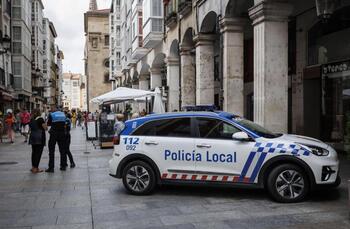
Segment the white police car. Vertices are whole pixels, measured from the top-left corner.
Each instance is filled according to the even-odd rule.
[[[336,151],[326,144],[318,140],[302,136],[275,134],[252,122],[225,112],[187,112],[183,113],[170,113],[158,115],[152,115],[127,121],[123,130],[116,134],[114,141],[115,145],[113,157],[109,162],[111,176],[122,179],[125,187],[130,193],[138,195],[151,193],[158,184],[177,183],[204,184],[219,184],[263,187],[267,190],[274,200],[281,202],[295,202],[303,200],[309,192],[319,186],[336,187],[341,182],[338,174],[339,164]]]

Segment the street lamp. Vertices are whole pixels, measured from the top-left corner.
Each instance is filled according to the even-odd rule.
[[[316,4],[317,16],[323,20],[327,21],[330,18],[339,2],[339,0],[315,0],[316,2]]]

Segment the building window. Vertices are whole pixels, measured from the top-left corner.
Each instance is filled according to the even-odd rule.
[[[20,6],[21,6],[21,0],[14,0],[13,5]]]
[[[13,39],[16,40],[21,40],[21,36],[22,38],[21,33],[21,27],[15,26],[13,28]]]
[[[116,64],[119,66],[121,64],[120,57],[121,56],[120,52],[117,52],[116,55]]]
[[[47,70],[47,60],[43,60],[43,69],[46,70]]]
[[[152,3],[152,16],[162,16],[162,7],[163,5],[161,0],[153,0]]]
[[[109,35],[105,35],[105,46],[109,46]]]
[[[97,48],[98,46],[98,39],[96,38],[92,38],[92,46],[93,48]]]
[[[16,54],[21,54],[22,52],[22,46],[21,42],[13,42],[13,53]]]
[[[109,73],[105,73],[104,76],[104,83],[109,83]]]
[[[13,62],[13,65],[14,75],[21,75],[22,74],[21,69],[21,62]]]
[[[136,30],[135,26],[136,28],[135,22],[133,22],[132,27],[132,39],[134,39],[136,35]]]
[[[13,18],[20,19],[21,19],[21,8],[19,7],[13,7]]]

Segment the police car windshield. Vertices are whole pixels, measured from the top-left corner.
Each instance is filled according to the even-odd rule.
[[[257,124],[253,122],[240,117],[236,117],[232,119],[242,126],[253,132],[258,135],[265,138],[276,138],[282,136],[282,134],[277,134],[270,131]]]

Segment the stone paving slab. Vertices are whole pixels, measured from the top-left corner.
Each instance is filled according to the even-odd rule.
[[[281,204],[271,201],[264,190],[196,187],[162,186],[153,195],[145,196],[133,196],[126,193],[121,181],[108,176],[108,161],[113,153],[111,149],[104,150],[96,149],[90,142],[86,143],[83,130],[77,129],[72,131],[72,152],[78,167],[63,172],[58,169],[59,156],[58,151],[56,157],[56,169],[54,175],[45,173],[34,175],[29,172],[30,166],[30,147],[23,143],[23,139],[17,138],[15,144],[0,144],[0,162],[9,161],[19,162],[15,165],[0,165],[0,228],[60,229],[93,229],[120,228],[135,229],[144,228],[167,229],[220,228],[224,229],[235,228],[332,228],[341,229],[350,228],[349,215],[347,201],[348,195],[346,181],[336,190],[314,192],[306,202],[293,204]],[[341,175],[344,181],[350,177],[350,161],[342,157],[341,168]],[[41,164],[42,169],[46,167],[48,162],[48,152],[45,148]]]

